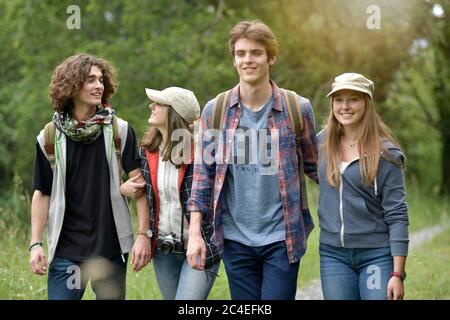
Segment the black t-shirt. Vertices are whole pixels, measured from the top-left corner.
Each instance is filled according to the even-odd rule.
[[[67,159],[66,166],[66,206],[63,224],[56,251],[55,256],[76,261],[81,261],[98,256],[110,258],[121,254],[120,246],[113,216],[110,194],[110,184],[109,169],[106,156],[103,132],[94,143],[88,144],[67,139],[66,150]],[[50,164],[37,142],[33,187],[47,195],[51,195],[53,175]],[[129,124],[125,147],[122,156],[122,166],[126,173],[140,167],[136,136],[133,130]]]

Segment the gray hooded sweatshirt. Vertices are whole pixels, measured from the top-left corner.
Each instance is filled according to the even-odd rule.
[[[374,248],[390,246],[392,256],[408,256],[408,217],[403,170],[404,156],[399,148],[387,140],[384,145],[388,151],[381,154],[378,171],[373,185],[366,187],[363,182],[360,172],[359,159],[352,161],[341,175],[341,181],[339,187],[333,187],[328,183],[327,176],[326,150],[319,147],[319,180],[320,192],[318,209],[320,232],[320,242],[331,246],[349,248]],[[325,129],[317,134],[319,144],[324,143],[325,135]]]

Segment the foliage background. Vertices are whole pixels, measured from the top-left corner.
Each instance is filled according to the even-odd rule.
[[[119,70],[120,88],[111,102],[119,114],[134,126],[139,136],[145,131],[148,100],[144,93],[144,87],[160,89],[175,85],[189,88],[194,91],[202,105],[218,93],[233,86],[237,80],[228,51],[228,32],[235,23],[243,19],[260,19],[272,27],[279,40],[280,50],[277,63],[272,71],[272,78],[281,86],[295,90],[312,100],[319,125],[328,111],[328,102],[325,96],[334,77],[345,71],[359,72],[374,80],[376,87],[375,99],[380,113],[401,141],[408,158],[408,176],[433,191],[449,191],[449,170],[443,171],[444,165],[450,161],[448,123],[450,117],[449,76],[449,0],[432,1],[414,0],[346,0],[274,0],[258,2],[250,1],[220,0],[79,1],[81,30],[69,30],[65,24],[70,16],[66,11],[73,1],[1,0],[0,5],[0,75],[0,153],[0,189],[9,190],[15,171],[19,174],[28,190],[31,185],[35,137],[46,122],[51,118],[52,110],[48,97],[48,87],[53,69],[68,56],[85,51],[109,59]],[[371,15],[366,9],[374,4],[380,9],[381,29],[369,29],[366,24]],[[432,9],[438,4],[445,11],[444,16],[437,16]]]

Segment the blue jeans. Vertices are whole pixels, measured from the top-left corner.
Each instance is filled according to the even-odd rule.
[[[343,248],[327,245],[321,243],[319,247],[321,280],[324,299],[329,300],[387,300],[387,286],[393,267],[393,258],[391,255],[390,247],[372,248],[365,249],[359,248]]]
[[[220,266],[220,262],[214,265],[210,268],[204,271],[198,271],[189,266],[185,253],[174,253],[166,254],[156,250],[153,259],[153,265],[159,288],[165,300],[206,300],[213,285]]]
[[[225,239],[223,259],[227,274],[231,297],[234,300],[294,300],[297,287],[297,278],[300,261],[289,265],[286,246],[284,241],[277,242],[263,246],[256,247],[252,247],[230,240]]]
[[[124,262],[121,255],[110,259],[93,259],[82,262],[71,261],[71,260],[55,257],[49,267],[48,280],[48,300],[81,300],[83,296],[88,281],[91,280],[91,286],[96,296],[96,300],[121,300],[125,299],[126,287],[126,274],[128,253],[123,256]]]

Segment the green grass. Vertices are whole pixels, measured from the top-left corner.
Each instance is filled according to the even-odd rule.
[[[407,267],[407,278],[405,282],[405,299],[412,300],[433,299],[446,300],[450,300],[450,273],[449,269],[450,261],[450,229],[447,229],[446,231],[438,235],[431,241],[422,245],[415,250],[408,256]]]
[[[407,198],[409,218],[410,222],[409,229],[410,233],[416,232],[426,227],[448,222],[450,218],[450,197],[442,198],[435,194],[430,194],[424,193],[412,187],[408,192]]]
[[[2,253],[0,260],[0,299],[46,299],[47,293],[47,278],[43,277],[33,276],[28,266],[28,241],[26,235],[22,230],[16,229],[8,231],[0,228],[1,233]]]
[[[28,264],[29,255],[27,250],[29,240],[30,228],[25,221],[29,221],[29,198],[14,193],[7,199],[0,199],[0,242],[2,246],[2,253],[0,257],[0,299],[47,299],[47,277],[34,276],[30,271]],[[443,234],[439,235],[431,242],[410,253],[407,262],[408,279],[406,285],[406,299],[450,299],[449,286],[450,277],[447,270],[450,254],[450,231],[448,230]],[[441,198],[436,195],[426,194],[412,188],[408,192],[408,200],[410,220],[410,232],[414,232],[426,227],[450,221],[450,200]],[[310,185],[308,189],[312,215],[316,226],[312,232],[308,241],[308,249],[301,261],[298,282],[298,286],[305,286],[310,281],[319,277],[318,237],[319,233],[317,214],[318,191],[316,186]],[[162,299],[151,264],[137,274],[129,268],[127,274],[127,299]],[[226,274],[222,263],[219,274],[208,299],[230,299]],[[84,299],[94,299],[95,295],[88,284]]]
[[[317,214],[317,206],[319,198],[319,194],[317,185],[312,184],[308,179],[307,191],[308,189],[308,201],[310,209],[311,214],[313,218],[315,227],[311,232],[308,238],[306,254],[301,259],[299,272],[298,279],[297,283],[298,287],[304,286],[314,279],[319,278],[320,274],[319,263],[319,257],[318,253],[319,249],[319,226]]]

